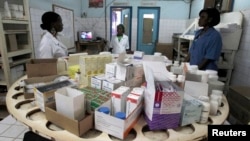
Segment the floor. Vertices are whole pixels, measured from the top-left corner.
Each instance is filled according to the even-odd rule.
[[[10,115],[8,115],[8,116],[1,120],[0,123],[0,141],[23,141],[23,139],[25,132],[29,131],[28,127],[21,123],[17,121]]]

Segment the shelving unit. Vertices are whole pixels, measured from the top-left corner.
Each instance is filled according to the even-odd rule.
[[[19,12],[19,16],[20,14],[22,15],[18,17],[14,15],[10,15],[13,17],[3,17],[6,15],[2,12],[0,14],[0,33],[1,31],[0,40],[0,51],[1,55],[0,60],[0,87],[4,87],[8,90],[14,82],[25,74],[25,65],[27,61],[33,57],[33,48],[31,26],[30,20],[29,5],[29,0],[8,0],[9,9],[16,12]],[[0,0],[0,11],[4,11],[4,2],[7,0]],[[17,7],[18,9],[13,10],[13,7]]]
[[[220,81],[225,82],[226,89],[228,88],[231,78],[232,73],[234,66],[234,60],[235,54],[237,50],[225,48],[221,50],[221,56],[222,60],[218,62],[218,66],[219,78]],[[179,35],[179,36],[174,35],[173,38],[174,49],[175,55],[174,60],[181,61],[183,61],[185,57],[187,57],[188,50],[191,45],[193,41],[193,39],[189,37],[183,37]],[[183,50],[184,48],[184,52]]]
[[[204,8],[210,7],[214,7],[218,9],[221,13],[228,12],[232,10],[231,7],[232,9],[233,0],[205,0],[204,3]]]
[[[187,57],[188,52],[189,48],[191,45],[193,41],[193,36],[191,35],[186,35],[182,36],[182,35],[175,34],[172,36],[173,44],[173,58],[174,60],[183,61],[184,58]]]
[[[221,59],[217,62],[219,71],[218,69],[219,80],[223,82],[225,82],[225,90],[227,90],[229,85],[230,85],[231,76],[234,68],[234,59],[236,52],[238,49],[241,37],[242,31],[242,27],[243,17],[242,13],[238,12],[231,12],[227,13],[221,14],[221,20],[220,24],[215,27],[215,28],[219,30],[222,36],[223,47],[222,48],[221,55]],[[194,36],[190,35],[180,34],[174,34],[172,38],[173,38],[173,42],[175,55],[174,60],[183,61],[183,60],[187,55],[189,48],[191,45],[193,41]],[[187,28],[191,30],[191,27]],[[183,32],[187,34],[187,31]],[[184,47],[185,51],[184,53],[183,49]]]

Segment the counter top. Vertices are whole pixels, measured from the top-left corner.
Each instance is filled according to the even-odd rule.
[[[93,141],[102,140],[108,141],[121,140],[103,132],[93,129],[84,134],[81,138],[49,122],[46,118],[45,113],[40,110],[34,103],[34,98],[28,99],[24,99],[23,89],[16,90],[14,88],[18,86],[18,82],[26,78],[26,75],[15,82],[10,88],[7,94],[6,101],[8,110],[11,115],[19,121],[23,123],[28,126],[30,130],[42,136],[52,140],[69,141],[69,140],[76,141]],[[227,117],[229,112],[229,108],[227,100],[224,95],[222,101],[222,106],[219,107],[218,114],[215,116],[209,116],[208,123],[204,124],[193,123],[193,124],[187,126],[179,127],[176,129],[171,129],[156,131],[150,131],[143,117],[141,117],[129,134],[125,140],[142,141],[151,141],[155,140],[170,141],[175,141],[179,140],[184,141],[197,140],[201,140],[207,137],[207,124],[223,124]]]

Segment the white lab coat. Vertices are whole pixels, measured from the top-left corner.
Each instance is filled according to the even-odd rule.
[[[37,58],[55,58],[64,57],[68,55],[68,50],[66,46],[52,35],[52,34],[47,31],[46,31],[44,35],[42,37],[41,41],[39,45]]]
[[[112,36],[112,38],[110,44],[110,48],[113,48],[112,51],[113,54],[118,54],[124,52],[126,52],[126,49],[129,49],[129,43],[128,36],[124,34],[123,35],[120,41],[118,39],[117,35]]]

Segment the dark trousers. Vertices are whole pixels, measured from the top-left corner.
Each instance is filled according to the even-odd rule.
[[[52,141],[50,140],[45,138],[31,131],[29,131],[25,133],[24,136],[23,141]]]

